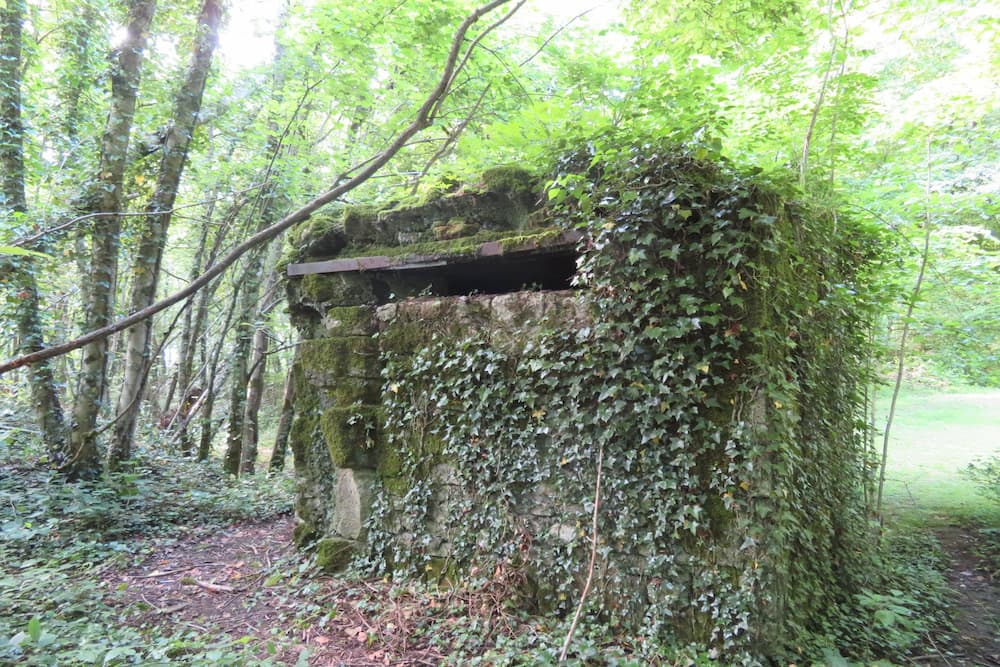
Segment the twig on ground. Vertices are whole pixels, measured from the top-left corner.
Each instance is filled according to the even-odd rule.
[[[193,566],[186,566],[184,567],[163,571],[155,571],[151,573],[142,575],[127,575],[133,579],[145,579],[171,575],[189,570]]]
[[[212,592],[221,592],[232,593],[236,592],[236,588],[229,586],[216,584],[214,583],[196,579],[190,580],[193,584]]]

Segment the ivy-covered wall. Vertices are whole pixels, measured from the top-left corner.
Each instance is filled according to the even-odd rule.
[[[644,147],[566,159],[555,172],[547,207],[506,228],[522,235],[526,219],[582,234],[575,291],[414,298],[382,303],[362,289],[374,276],[363,274],[313,274],[291,281],[292,311],[305,339],[296,362],[297,402],[293,438],[299,480],[299,540],[319,539],[320,562],[337,568],[351,561],[373,573],[423,577],[461,585],[486,576],[517,581],[524,605],[549,613],[567,614],[576,603],[596,550],[588,612],[640,635],[714,646],[737,661],[796,654],[855,584],[852,564],[863,550],[868,474],[862,411],[868,310],[858,277],[875,251],[874,241],[844,218],[822,214],[785,200],[766,183],[684,154]]]

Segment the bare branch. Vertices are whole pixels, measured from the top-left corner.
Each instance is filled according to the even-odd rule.
[[[443,144],[431,157],[424,166],[421,172],[414,177],[411,194],[415,194],[421,180],[427,175],[434,164],[450,152],[461,135],[476,115],[487,95],[491,89],[491,85],[488,84],[484,89],[472,108],[466,116],[458,125],[455,129],[448,132]]]
[[[454,84],[454,80],[464,69],[476,48],[479,43],[491,32],[506,22],[525,4],[526,0],[519,0],[515,6],[502,17],[483,30],[472,42],[467,49],[460,63],[452,68],[453,70],[445,86],[449,88]],[[444,95],[432,104],[433,111],[428,115],[432,119],[437,113],[439,107],[444,100]],[[453,47],[458,46],[461,44],[453,41],[453,46],[452,54],[457,58],[458,50]]]
[[[98,211],[75,217],[53,227],[42,230],[30,236],[20,238],[6,244],[15,247],[22,247],[35,242],[46,236],[62,231],[88,219],[99,217],[136,217],[149,215],[148,211],[125,212]],[[177,212],[185,209],[206,206],[223,198],[221,196],[210,199],[183,205],[159,212],[164,214]],[[253,190],[261,188],[263,184],[255,185],[227,194],[227,196],[244,194]]]
[[[596,9],[596,5],[578,14],[567,21],[556,30],[540,45],[538,49],[520,63],[522,67],[529,63],[541,53],[551,42],[556,37],[573,23]]]

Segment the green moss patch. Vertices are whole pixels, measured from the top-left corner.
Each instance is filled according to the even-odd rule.
[[[324,304],[328,306],[354,306],[376,303],[376,298],[369,276],[342,273],[326,274],[306,274],[300,278],[295,278],[300,298],[304,301],[315,304]]]
[[[490,168],[483,172],[481,180],[486,189],[497,192],[502,192],[517,196],[529,196],[537,193],[540,189],[538,181],[531,173],[520,167],[513,165],[507,165]]]
[[[345,407],[331,407],[324,412],[320,421],[322,432],[327,444],[332,463],[339,468],[373,468],[375,464],[375,451],[378,441],[379,425],[377,409],[368,406],[349,405]]]
[[[494,241],[501,241],[506,249],[526,247],[533,243],[538,247],[549,245],[559,238],[563,232],[562,228],[549,227],[526,233],[522,230],[481,230],[471,235],[452,239],[426,241],[414,243],[387,245],[354,246],[346,248],[340,256],[345,258],[367,256],[403,257],[408,256],[438,256],[443,258],[469,256],[475,256],[482,244]]]
[[[368,243],[374,241],[376,237],[377,208],[372,206],[353,206],[345,209],[342,216],[342,223],[345,234],[352,243]]]
[[[299,348],[299,358],[304,376],[314,385],[336,388],[343,378],[371,379],[376,380],[380,378],[381,368],[377,343],[369,336],[343,336],[303,341]]]
[[[354,554],[354,543],[349,540],[328,537],[322,539],[317,543],[316,552],[316,565],[326,573],[335,573],[346,569]]]
[[[310,543],[317,537],[316,527],[308,523],[303,522],[297,524],[293,530],[293,540],[296,545],[301,547]]]
[[[472,236],[479,232],[480,228],[478,224],[468,222],[462,218],[451,218],[447,222],[435,224],[432,228],[432,233],[437,240],[451,240],[459,238]]]
[[[341,306],[328,308],[323,315],[323,323],[330,335],[335,336],[364,336],[374,333],[374,308],[366,306]]]
[[[296,227],[290,236],[290,242],[295,250],[295,256],[299,259],[311,256],[332,256],[336,254],[346,246],[348,242],[344,232],[344,226],[338,214],[323,211],[315,213],[307,220]]]

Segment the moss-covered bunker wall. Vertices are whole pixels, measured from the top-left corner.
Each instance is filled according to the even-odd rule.
[[[373,571],[460,583],[485,571],[516,577],[526,605],[550,613],[570,612],[586,576],[595,494],[599,501],[598,558],[590,609],[610,622],[679,641],[697,641],[753,656],[787,654],[851,586],[849,562],[862,520],[859,509],[864,488],[863,441],[855,427],[859,380],[855,375],[865,323],[853,282],[864,251],[849,233],[790,205],[754,181],[681,156],[665,158],[633,151],[626,163],[561,174],[587,196],[545,209],[533,180],[517,170],[495,170],[477,186],[419,204],[380,210],[355,208],[312,220],[299,230],[288,282],[293,320],[303,339],[294,365],[296,413],[292,434],[298,484],[296,540],[318,543],[320,563],[333,570],[354,561]],[[586,289],[568,290],[573,273]],[[598,464],[604,475],[599,493],[595,484]]]

